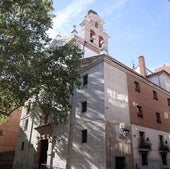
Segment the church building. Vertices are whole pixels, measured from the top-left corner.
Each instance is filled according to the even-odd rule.
[[[108,36],[104,29],[104,22],[95,11],[89,10],[86,16],[80,25],[82,29],[82,36],[78,37],[75,26],[70,36],[62,37],[59,35],[52,41],[51,46],[54,47],[74,42],[82,49],[84,54],[80,71],[82,84],[79,89],[75,89],[74,95],[71,99],[72,107],[67,124],[58,125],[54,122],[52,117],[44,118],[37,108],[36,113],[25,107],[23,108],[20,123],[21,130],[19,134],[14,162],[13,169],[41,169],[42,165],[50,169],[139,169],[157,169],[170,168],[170,155],[169,151],[170,139],[170,76],[169,67],[165,66],[152,73],[145,65],[145,61],[143,56],[139,56],[139,66],[130,68],[108,55]],[[31,107],[28,102],[26,105]]]

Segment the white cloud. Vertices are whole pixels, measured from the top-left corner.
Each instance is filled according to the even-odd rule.
[[[109,1],[105,1],[105,8],[108,15],[111,15],[113,11],[118,10],[119,10],[125,6],[128,1],[126,0],[113,0],[115,1],[111,0],[107,0]]]
[[[87,6],[93,2],[95,1],[93,0],[73,0],[71,3],[66,6],[63,10],[57,11],[58,12],[54,14],[57,16],[53,19],[53,29],[49,30],[48,32],[49,36],[53,38],[59,33],[64,34],[68,34],[68,32],[65,32],[65,29],[70,22],[74,24],[74,20],[75,18],[80,16],[80,15],[87,7]]]

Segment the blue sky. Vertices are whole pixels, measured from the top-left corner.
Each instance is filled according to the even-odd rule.
[[[144,55],[147,67],[153,70],[157,67],[164,65],[162,64],[170,65],[170,2],[167,0],[62,0],[54,0],[54,12],[57,16],[54,20],[53,30],[50,31],[50,36],[54,38],[59,32],[62,36],[69,35],[73,29],[73,25],[76,25],[80,36],[81,34],[81,30],[79,25],[84,18],[87,14],[88,10],[92,9],[96,11],[100,17],[104,20],[105,24],[104,26],[106,33],[110,36],[109,41],[109,55],[128,66],[132,67],[133,63],[138,66],[138,56]]]

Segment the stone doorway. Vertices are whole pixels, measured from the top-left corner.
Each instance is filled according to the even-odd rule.
[[[116,157],[116,169],[125,169],[125,157]]]
[[[48,139],[42,139],[44,140],[40,140],[40,144],[39,159],[39,169],[43,168],[43,166],[46,166],[47,161],[47,157],[48,143]]]

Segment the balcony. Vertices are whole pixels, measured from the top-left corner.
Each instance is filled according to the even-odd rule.
[[[161,143],[160,142],[159,151],[162,155],[163,152],[165,154],[169,152],[170,151],[169,146],[167,143]]]
[[[150,141],[146,140],[142,140],[144,141],[140,141],[139,146],[139,152],[143,153],[141,152],[145,153],[143,152],[149,152],[151,149],[151,145]]]

